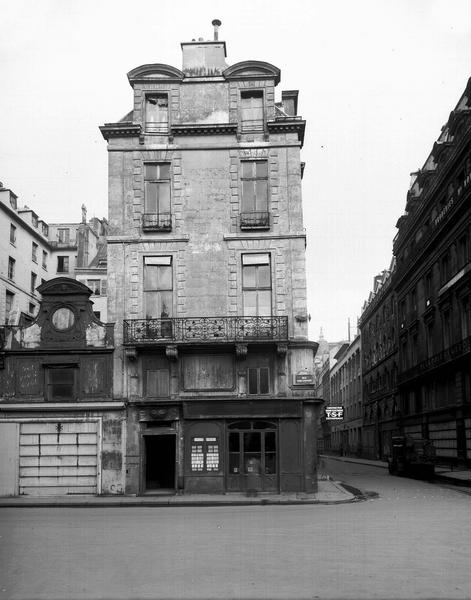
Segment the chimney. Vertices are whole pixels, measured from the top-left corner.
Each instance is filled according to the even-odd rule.
[[[225,42],[219,40],[219,36],[218,32],[221,21],[216,19],[211,22],[214,28],[214,39],[206,41],[201,38],[197,41],[185,42],[181,43],[183,58],[183,64],[182,69],[186,77],[204,77],[219,76],[228,66],[225,61],[226,55],[226,47]]]

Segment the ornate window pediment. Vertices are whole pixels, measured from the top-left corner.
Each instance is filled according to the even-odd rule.
[[[252,60],[253,61],[243,61],[229,67],[223,72],[223,76],[227,79],[274,79],[276,86],[280,80],[280,69],[273,65],[265,62]]]
[[[169,65],[158,63],[156,64],[148,64],[142,65],[132,70],[127,74],[130,84],[134,85],[135,83],[153,80],[183,80],[184,74],[178,69]]]

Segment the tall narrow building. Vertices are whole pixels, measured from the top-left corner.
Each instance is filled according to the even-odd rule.
[[[214,40],[182,42],[183,70],[161,63],[140,65],[127,74],[133,93],[133,109],[122,120],[100,127],[109,147],[108,319],[116,322],[114,398],[127,402],[126,493],[221,493],[251,489],[263,492],[316,491],[315,426],[318,404],[314,397],[313,361],[317,343],[308,341],[305,266],[306,236],[303,227],[301,192],[302,165],[300,155],[306,123],[297,114],[298,91],[282,91],[281,102],[275,102],[275,88],[280,80],[280,69],[268,63],[254,60],[226,65],[226,43],[218,39],[219,21],[214,20]]]

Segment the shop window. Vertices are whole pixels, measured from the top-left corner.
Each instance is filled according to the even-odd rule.
[[[9,257],[8,262],[8,279],[10,280],[14,280],[15,274],[15,270],[16,260],[11,257]]]
[[[143,219],[143,229],[150,231],[156,230],[163,231],[167,231],[171,230],[171,215],[170,200],[171,196],[170,177],[170,163],[145,163],[144,170],[145,203]]]
[[[248,393],[258,395],[265,394],[269,394],[269,371],[268,367],[261,367],[257,368],[247,368],[248,389]]]
[[[58,256],[57,259],[57,273],[68,273],[69,271],[69,257],[67,256]]]
[[[16,244],[16,240],[17,228],[12,224],[10,224],[10,242],[13,246],[14,245]]]
[[[46,394],[47,400],[52,402],[69,401],[75,400],[76,396],[77,368],[69,365],[65,366],[56,365],[45,368],[46,384]]]
[[[252,132],[263,131],[263,92],[258,90],[254,90],[250,91],[245,91],[241,92],[241,130],[244,132],[248,131]]]
[[[229,449],[229,475],[258,473],[268,475],[276,474],[277,470],[277,463],[276,459],[277,451],[276,425],[272,423],[263,421],[247,421],[233,423],[229,425],[228,449]]]
[[[242,173],[241,179],[242,189],[241,211],[240,218],[240,225],[242,229],[259,228],[269,228],[268,197],[268,161],[245,161],[241,163]]]
[[[5,304],[5,324],[8,324],[9,317],[13,306],[14,298],[15,294],[7,290],[6,289]]]
[[[191,472],[219,472],[220,456],[218,437],[192,437],[191,444]]]
[[[158,257],[144,257],[144,296],[145,318],[150,319],[158,318],[163,319],[172,315],[173,291],[172,256],[162,256]],[[164,335],[164,326],[171,326],[171,322],[166,323],[162,323],[162,337],[169,337]]]
[[[168,98],[167,94],[147,94],[145,100],[145,131],[152,133],[164,133],[168,132]]]
[[[246,254],[242,256],[242,265],[243,275],[242,279],[243,287],[243,304],[245,316],[271,316],[271,285],[270,258],[269,254]]]

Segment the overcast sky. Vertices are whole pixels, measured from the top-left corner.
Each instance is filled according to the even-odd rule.
[[[107,215],[107,152],[98,125],[120,119],[132,108],[132,94],[125,73],[141,64],[159,62],[181,67],[180,41],[212,37],[212,19],[221,19],[220,39],[227,41],[228,64],[251,59],[269,61],[282,70],[277,100],[283,89],[300,89],[299,112],[307,121],[306,139],[301,158],[306,162],[303,190],[307,235],[308,298],[312,339],[317,339],[321,325],[328,341],[346,338],[348,317],[354,325],[371,288],[374,275],[390,265],[396,221],[403,211],[411,172],[421,167],[471,75],[471,0],[249,0],[133,0],[0,0],[0,181],[48,222],[80,221],[82,202],[88,207],[88,217]]]

